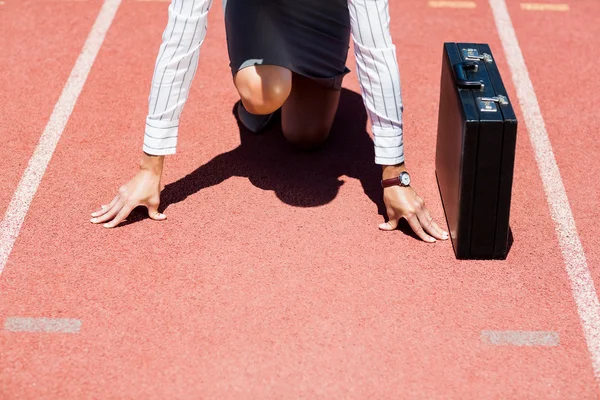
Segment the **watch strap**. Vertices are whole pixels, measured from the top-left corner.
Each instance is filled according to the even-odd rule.
[[[381,182],[382,187],[384,188],[392,186],[402,186],[400,179],[400,176],[396,176],[398,177],[395,177],[383,180]]]

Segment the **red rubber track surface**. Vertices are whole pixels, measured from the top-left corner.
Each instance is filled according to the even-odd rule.
[[[600,3],[591,0],[574,3],[569,13],[520,13],[515,4],[509,7],[533,83],[536,89],[548,132],[567,193],[586,255],[588,263],[596,282],[600,279],[600,226],[596,223],[600,218],[600,182],[598,178],[600,146],[597,133],[600,125],[600,114],[597,107],[600,87],[600,77],[592,60],[600,54],[596,43],[600,33],[600,26],[597,22],[600,14]]]
[[[0,212],[3,216],[21,176],[45,126],[100,8],[100,2],[71,2],[42,0],[38,1],[6,1],[0,7],[0,59],[2,63],[2,71],[0,75],[0,130],[2,137],[0,168],[3,172],[0,182]]]
[[[403,231],[379,232],[380,178],[355,73],[349,74],[331,138],[321,151],[305,155],[289,148],[276,127],[258,136],[241,133],[232,111],[237,99],[229,71],[220,3],[214,5],[196,79],[181,122],[178,154],[167,158],[162,203],[169,220],[156,223],[135,212],[132,222],[111,231],[89,223],[89,213],[113,197],[118,187],[134,175],[141,150],[150,81],[166,16],[166,3],[123,0],[36,195],[0,280],[0,317],[74,318],[83,321],[79,334],[0,332],[0,392],[4,398],[178,398],[257,398],[590,399],[599,397],[590,358],[525,123],[519,125],[511,221],[515,241],[507,261],[455,261],[450,242],[425,244]],[[568,13],[525,13],[515,1],[508,6],[534,84],[590,266],[597,279],[599,186],[594,173],[600,170],[595,133],[600,83],[588,61],[598,54],[593,25],[600,11],[595,2],[575,2]],[[0,126],[19,126],[6,132],[10,145],[2,149],[2,166],[8,173],[0,199],[5,208],[99,9],[98,1],[58,3],[21,1],[4,4],[1,30],[12,63],[0,81],[8,90],[0,93],[0,100],[9,104]],[[445,222],[433,171],[442,42],[446,41],[487,42],[491,47],[520,120],[522,116],[489,5],[479,0],[475,9],[433,9],[424,1],[391,1],[393,38],[397,47],[405,109],[405,152],[415,185],[437,221]],[[551,331],[560,334],[560,345],[551,347],[493,346],[481,340],[483,330]],[[34,25],[22,10],[31,10],[40,23]],[[41,25],[54,27],[51,38]],[[356,71],[352,54],[347,66]],[[15,80],[27,82],[25,91]]]

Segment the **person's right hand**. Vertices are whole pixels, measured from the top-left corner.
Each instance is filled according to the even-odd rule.
[[[141,168],[139,172],[126,184],[120,188],[115,198],[107,205],[103,206],[98,210],[92,213],[92,217],[91,222],[95,224],[104,223],[104,228],[113,228],[119,224],[128,217],[132,210],[138,206],[145,206],[148,210],[149,217],[154,220],[165,220],[166,216],[158,211],[160,200],[160,185],[162,170],[162,158],[153,160],[154,165],[147,167],[148,156],[146,156]]]

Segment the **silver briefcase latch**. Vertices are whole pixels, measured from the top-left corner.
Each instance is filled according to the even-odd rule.
[[[497,111],[497,107],[496,103],[503,105],[509,105],[507,97],[502,95],[499,95],[495,97],[477,97],[477,101],[480,112],[493,112]]]
[[[467,49],[462,49],[463,58],[466,60],[482,60],[489,63],[493,62],[492,56],[484,52],[481,56],[477,49],[469,48],[465,48]]]

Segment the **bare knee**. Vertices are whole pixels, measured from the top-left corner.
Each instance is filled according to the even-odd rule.
[[[291,91],[292,84],[291,71],[279,66],[272,66],[262,65],[244,68],[235,75],[234,82],[244,106],[250,113],[257,114],[269,114],[275,111],[281,107],[287,99]]]
[[[312,150],[319,147],[325,142],[329,135],[330,130],[330,126],[326,126],[325,124],[304,124],[300,123],[293,127],[285,126],[283,128],[283,133],[285,137],[292,145],[305,150]]]

